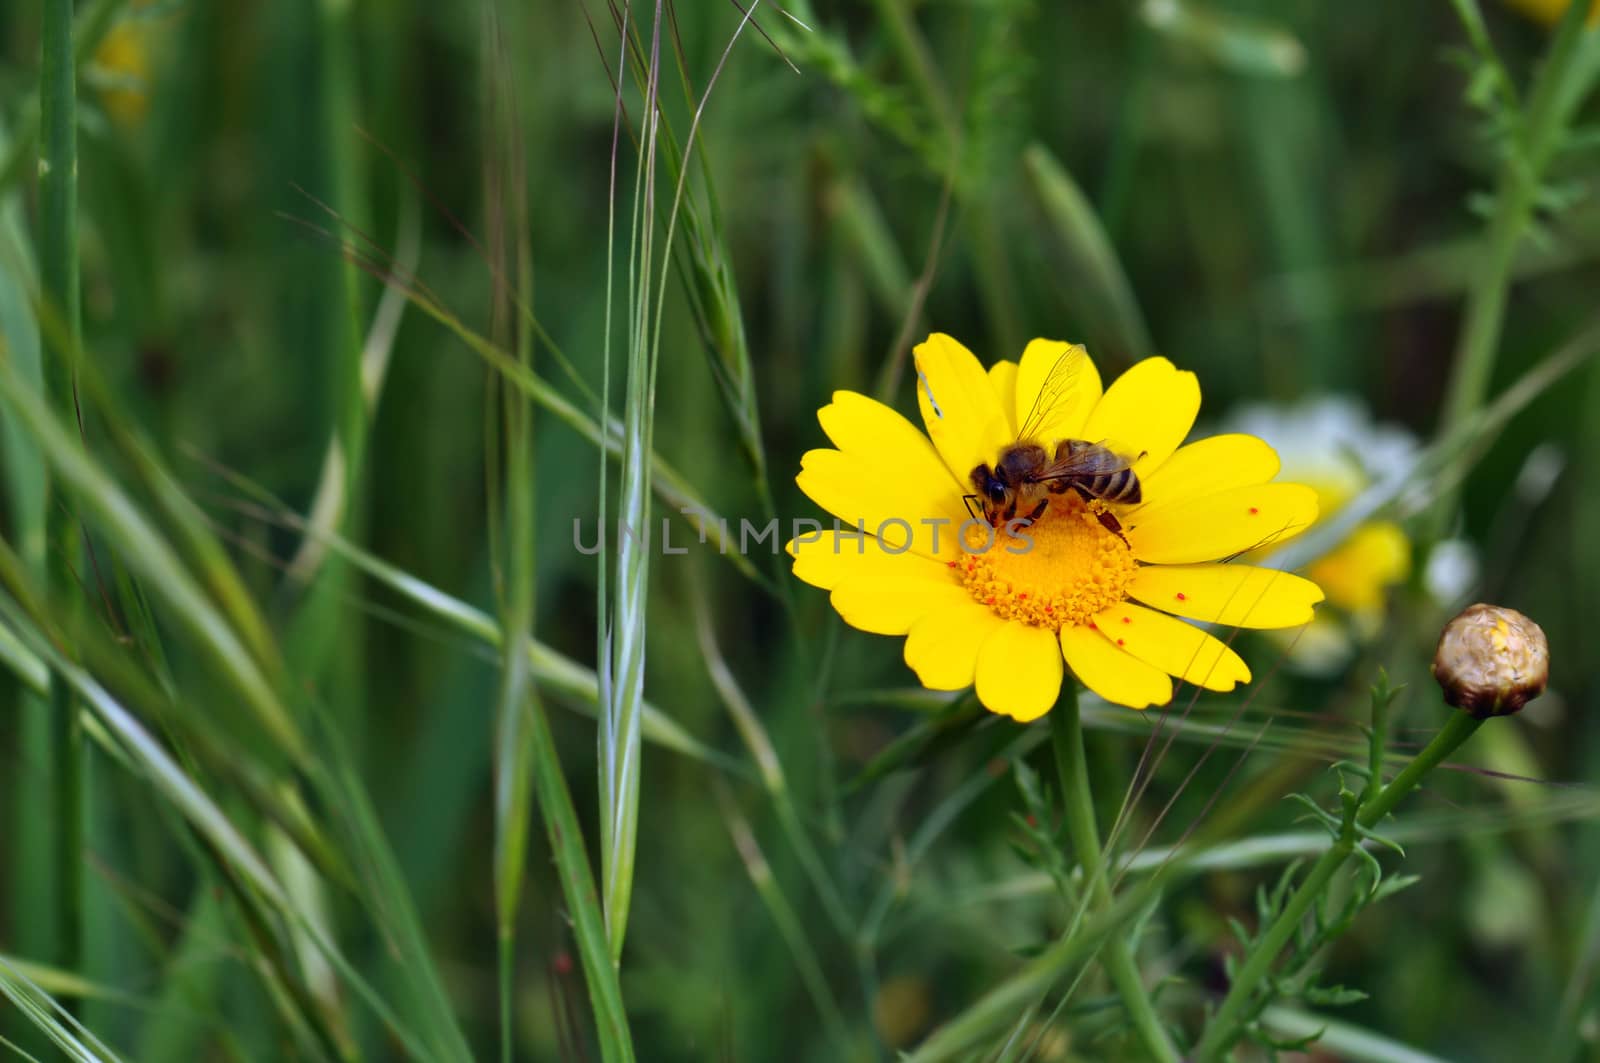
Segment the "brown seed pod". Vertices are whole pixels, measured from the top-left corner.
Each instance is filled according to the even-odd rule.
[[[1513,714],[1544,691],[1548,680],[1549,653],[1547,639],[1538,625],[1519,611],[1478,602],[1467,607],[1443,628],[1431,669],[1443,691],[1446,702],[1479,718]]]

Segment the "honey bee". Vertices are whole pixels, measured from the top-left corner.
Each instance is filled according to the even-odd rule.
[[[976,504],[991,527],[999,528],[1018,518],[1036,522],[1048,508],[1050,497],[1075,489],[1086,501],[1096,499],[1106,503],[1137,505],[1142,499],[1141,484],[1132,466],[1138,457],[1128,458],[1103,442],[1064,438],[1048,446],[1037,437],[1072,396],[1071,385],[1086,356],[1080,346],[1065,351],[1049,372],[1015,442],[1004,447],[994,464],[979,464],[968,476],[975,493],[965,496],[970,513]],[[1121,535],[1121,524],[1109,510],[1096,514],[1107,530]]]

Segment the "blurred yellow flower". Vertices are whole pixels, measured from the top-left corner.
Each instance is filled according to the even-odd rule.
[[[1307,624],[1323,594],[1312,581],[1279,571],[1221,561],[1303,530],[1317,518],[1316,492],[1304,485],[1273,482],[1280,462],[1270,446],[1245,434],[1222,435],[1182,446],[1201,405],[1197,379],[1162,357],[1145,359],[1104,389],[1091,359],[1063,341],[1034,340],[1018,362],[1003,361],[985,371],[974,355],[950,336],[935,334],[915,349],[919,404],[927,436],[883,403],[843,390],[818,415],[824,431],[837,448],[807,452],[796,482],[811,499],[838,519],[832,531],[798,536],[788,544],[798,578],[831,592],[831,602],[847,623],[869,632],[905,636],[904,660],[928,689],[959,690],[971,685],[987,709],[1025,721],[1042,716],[1055,704],[1066,665],[1087,688],[1109,701],[1140,709],[1171,700],[1171,676],[1222,692],[1250,679],[1250,670],[1232,649],[1188,620],[1260,629]],[[1061,440],[1110,441],[1131,460],[1142,496],[1109,504],[1071,489],[1046,495],[1033,523],[1009,521],[999,528],[969,510],[972,472],[999,459],[1042,403],[1051,407],[1032,440],[1050,448]],[[1071,352],[1079,369],[1067,381],[1054,371]]]
[[[1333,517],[1371,483],[1374,473],[1402,474],[1416,462],[1417,441],[1400,427],[1374,424],[1364,406],[1348,396],[1320,396],[1290,405],[1250,404],[1235,411],[1224,427],[1260,436],[1275,448],[1282,461],[1284,474],[1317,490],[1321,522]],[[1412,576],[1412,545],[1399,523],[1382,519],[1359,524],[1343,542],[1306,568],[1306,575],[1322,588],[1335,612],[1321,612],[1305,630],[1295,634],[1289,661],[1304,671],[1325,672],[1340,668],[1354,651],[1355,642],[1377,634],[1391,589]],[[1448,601],[1465,577],[1430,574],[1427,583],[1436,596]],[[1455,554],[1458,544],[1449,544],[1439,559]],[[1263,550],[1256,559],[1268,559],[1273,551]],[[1470,556],[1461,561],[1470,570]]]
[[[882,984],[873,1002],[874,1023],[885,1043],[893,1049],[909,1045],[925,1030],[932,1015],[932,998],[928,982],[923,978],[903,975],[889,979]]]
[[[149,104],[148,85],[152,67],[151,63],[153,23],[150,19],[135,16],[122,19],[107,32],[94,54],[93,70],[100,85],[100,97],[105,110],[115,123],[126,128],[138,126],[147,115]],[[147,0],[133,7],[147,6]]]
[[[1504,0],[1508,6],[1530,16],[1536,20],[1551,26],[1557,23],[1568,8],[1568,0]],[[1591,6],[1590,23],[1600,21],[1600,0],[1595,0]]]
[[[1375,521],[1358,526],[1342,544],[1307,567],[1307,574],[1324,589],[1329,603],[1359,616],[1383,609],[1387,588],[1406,579],[1411,570],[1411,545],[1400,526],[1390,521]]]

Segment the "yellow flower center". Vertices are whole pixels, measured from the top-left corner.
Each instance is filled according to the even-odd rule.
[[[966,526],[966,554],[951,563],[976,601],[989,606],[999,616],[1055,630],[1070,625],[1089,625],[1096,614],[1125,599],[1126,588],[1138,568],[1127,542],[1100,521],[1107,507],[1097,500],[1086,502],[1073,490],[1052,498],[1050,508],[1031,527],[1019,528],[1016,537],[996,528],[990,545],[984,527]]]

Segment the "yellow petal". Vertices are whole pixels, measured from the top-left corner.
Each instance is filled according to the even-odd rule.
[[[1175,504],[1236,487],[1265,483],[1278,473],[1280,464],[1276,452],[1259,437],[1241,434],[1225,434],[1197,441],[1181,447],[1158,467],[1141,477],[1145,512],[1153,511],[1154,507]]]
[[[793,569],[797,577],[813,586],[829,590],[851,584],[906,586],[922,584],[960,586],[959,578],[947,564],[911,551],[896,552],[872,536],[858,539],[854,534],[836,535],[830,528],[820,533],[799,536],[785,545],[786,552],[795,559]]]
[[[1248,682],[1251,674],[1242,659],[1220,640],[1181,620],[1126,602],[1097,614],[1094,622],[1101,632],[1117,646],[1144,662],[1191,683],[1216,691],[1232,690],[1237,682]]]
[[[928,438],[907,419],[885,404],[855,392],[841,390],[835,392],[831,403],[818,410],[818,419],[825,433],[838,449],[893,477],[950,485],[949,474]],[[968,489],[957,484],[960,494]]]
[[[1084,425],[1082,438],[1092,442],[1105,442],[1135,460],[1135,472],[1153,471],[1170,457],[1191,429],[1200,405],[1200,390],[1194,373],[1177,370],[1168,359],[1158,357],[1141,360],[1110,385]]]
[[[1091,358],[1084,354],[1067,389],[1049,398],[1051,411],[1032,434],[1047,447],[1060,440],[1084,438],[1083,426],[1101,397],[1102,389],[1100,375]],[[1023,354],[1014,388],[1015,404],[1014,422],[1019,428],[1030,419],[1049,375],[1063,355],[1075,346],[1062,341],[1035,339],[1029,343]]]
[[[1055,634],[1050,630],[1010,620],[992,632],[982,644],[977,658],[975,682],[978,698],[989,710],[1026,722],[1036,719],[1050,710],[1058,696],[1063,672],[1062,653]]]
[[[987,372],[992,387],[999,398],[1002,409],[1007,418],[1008,435],[1014,438],[1017,430],[1017,421],[1014,413],[1018,364],[1007,359],[992,364]]]
[[[951,474],[963,485],[968,484],[971,471],[981,463],[994,463],[1001,448],[1013,441],[1007,416],[986,372],[972,353],[948,335],[935,333],[913,350],[918,377],[916,388],[919,405],[928,433]]]
[[[1277,541],[1308,527],[1317,517],[1316,493],[1311,489],[1299,484],[1269,483],[1230,489],[1169,506],[1142,510],[1125,519],[1124,533],[1138,561],[1156,564],[1184,564],[1230,557]]]
[[[1166,673],[1137,659],[1115,646],[1098,631],[1084,627],[1068,626],[1062,628],[1060,634],[1061,649],[1067,664],[1086,687],[1107,701],[1137,709],[1165,704],[1172,699],[1172,684]]]
[[[1323,591],[1310,580],[1286,572],[1238,564],[1199,564],[1178,566],[1160,565],[1140,567],[1127,589],[1128,595],[1154,608],[1204,622],[1251,628],[1282,628],[1302,625],[1313,619],[1313,605],[1323,600]]]
[[[904,660],[925,687],[936,690],[959,690],[973,684],[979,648],[992,632],[1006,623],[991,610],[970,600],[960,605],[934,610],[916,622],[909,631],[904,648]]]
[[[926,476],[915,478],[890,475],[862,457],[825,448],[805,453],[796,483],[807,496],[838,519],[848,529],[863,526],[891,549],[907,546],[926,557],[953,557],[960,551],[955,532],[968,517],[958,494],[944,475],[931,482]]]
[[[795,559],[794,574],[805,582],[831,591],[830,602],[846,623],[861,630],[890,635],[905,635],[914,623],[933,610],[970,601],[971,597],[949,566],[912,552],[893,553],[872,536],[858,542],[854,536],[836,536],[829,530],[819,538],[796,538],[785,547]]]
[[[1358,612],[1379,609],[1383,604],[1385,588],[1406,578],[1410,570],[1410,544],[1402,529],[1392,522],[1370,522],[1359,526],[1340,546],[1307,567],[1307,573],[1325,588],[1330,602],[1349,612]]]
[[[923,583],[912,586],[897,587],[848,584],[833,589],[829,601],[845,622],[860,630],[887,635],[903,635],[908,633],[916,623],[931,613],[971,602],[973,597],[962,587],[954,584],[939,585]]]

